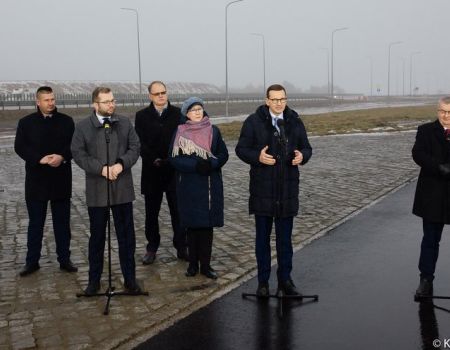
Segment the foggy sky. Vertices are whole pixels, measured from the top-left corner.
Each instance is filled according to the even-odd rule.
[[[331,31],[342,26],[350,29],[335,33],[334,48],[334,83],[349,92],[370,93],[370,59],[373,63],[373,90],[379,87],[384,95],[387,91],[388,44],[392,42],[403,41],[400,45],[391,46],[391,94],[403,94],[403,66],[405,73],[405,93],[409,94],[410,53],[418,51],[422,52],[413,57],[413,86],[418,86],[421,93],[450,93],[450,74],[449,70],[450,44],[448,40],[450,0],[317,0],[313,1],[291,0],[245,0],[228,7],[229,87],[243,87],[248,84],[263,85],[262,39],[249,33],[255,32],[264,34],[266,43],[266,83],[288,81],[302,89],[327,84],[327,52],[319,48],[331,48]],[[225,6],[229,0],[23,0],[0,0],[0,36],[2,48],[0,63],[0,81],[23,80],[63,80],[138,81],[136,19],[134,13],[119,9],[126,6],[139,10],[142,71],[142,82],[155,80],[211,83],[222,87],[225,83]]]

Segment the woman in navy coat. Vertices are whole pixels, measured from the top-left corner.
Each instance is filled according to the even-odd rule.
[[[176,171],[177,203],[181,226],[187,228],[187,235],[189,254],[189,266],[186,273],[188,277],[194,276],[198,273],[200,264],[200,273],[211,279],[216,279],[217,275],[210,265],[213,235],[213,227],[222,227],[224,223],[223,208],[224,210],[223,185],[221,169],[228,159],[228,151],[218,128],[210,123],[209,119],[203,108],[204,104],[200,98],[192,97],[184,102],[181,109],[182,114],[186,116],[187,120],[185,124],[179,125],[169,152],[169,159]]]

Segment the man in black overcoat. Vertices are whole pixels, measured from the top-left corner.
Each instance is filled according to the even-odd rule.
[[[43,86],[37,89],[36,97],[37,111],[20,119],[17,128],[15,142],[15,151],[25,162],[25,197],[29,220],[27,236],[27,253],[25,266],[19,276],[26,276],[40,269],[39,261],[41,253],[43,234],[48,202],[50,201],[52,215],[57,257],[61,270],[76,273],[77,269],[70,260],[70,241],[71,237],[70,222],[70,201],[72,188],[71,155],[70,146],[74,128],[74,123],[71,117],[57,111],[55,103],[55,97],[51,87]]]
[[[255,215],[255,226],[256,230],[255,249],[258,271],[258,288],[256,294],[263,297],[269,295],[269,280],[271,269],[271,258],[270,237],[273,223],[275,227],[278,268],[277,272],[278,290],[287,295],[300,295],[291,277],[293,250],[291,238],[292,234],[294,217],[298,214],[299,206],[299,165],[305,165],[313,154],[304,125],[297,113],[288,107],[286,92],[283,86],[276,84],[270,86],[266,92],[266,104],[259,107],[254,114],[250,115],[244,122],[236,149],[236,155],[245,162],[251,165],[250,174],[250,186],[249,213]]]
[[[416,291],[416,297],[432,295],[434,274],[439,252],[439,245],[444,225],[450,223],[450,96],[439,99],[437,114],[437,120],[422,125],[418,127],[415,143],[412,150],[412,155],[415,162],[421,167],[416,189],[412,213],[422,218],[423,224],[423,235],[419,260],[420,284]]]
[[[150,105],[136,113],[135,128],[141,143],[142,170],[141,181],[141,192],[144,196],[146,217],[145,218],[145,234],[148,242],[145,254],[142,259],[144,265],[153,263],[160,244],[160,232],[158,218],[164,193],[165,193],[170,213],[173,232],[173,246],[177,249],[177,258],[188,260],[186,231],[180,227],[176,201],[175,172],[168,160],[168,152],[172,137],[182,119],[180,109],[169,102],[166,85],[160,81],[154,81],[148,86]]]

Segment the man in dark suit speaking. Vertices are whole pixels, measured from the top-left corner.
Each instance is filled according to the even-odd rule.
[[[285,88],[277,83],[267,88],[265,104],[258,107],[255,113],[249,116],[244,122],[236,149],[236,155],[242,160],[250,165],[250,182],[249,213],[255,215],[255,252],[258,270],[258,287],[256,292],[257,296],[264,297],[269,296],[269,281],[271,269],[271,256],[270,237],[273,224],[275,224],[276,243],[278,267],[277,274],[279,291],[291,296],[300,294],[291,278],[293,250],[292,241],[293,220],[299,210],[299,181],[300,177],[299,166],[307,163],[312,154],[312,149],[303,123],[298,114],[287,106],[287,97]]]

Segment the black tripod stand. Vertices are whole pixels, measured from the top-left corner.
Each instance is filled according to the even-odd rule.
[[[270,294],[267,296],[260,296],[255,293],[242,293],[242,298],[252,297],[256,297],[259,300],[268,300],[271,298],[277,299],[279,302],[279,315],[281,319],[283,316],[283,302],[288,300],[291,301],[298,301],[303,302],[303,299],[312,299],[313,302],[317,302],[319,300],[319,296],[317,294],[311,295],[286,295],[282,290],[278,290],[276,294]]]
[[[126,291],[116,292],[114,286],[112,286],[111,252],[111,226],[110,213],[111,209],[110,196],[110,185],[111,181],[109,178],[109,167],[110,161],[109,148],[111,128],[111,122],[109,118],[105,118],[104,125],[106,145],[107,174],[106,178],[107,190],[107,224],[108,268],[108,287],[104,293],[87,294],[83,293],[77,293],[76,296],[79,297],[84,297],[107,296],[107,301],[104,310],[103,314],[108,316],[111,298],[115,296],[121,296],[123,295],[128,296],[149,295],[149,292],[140,291],[136,292]]]
[[[450,299],[450,296],[440,296],[428,295],[420,296],[416,295],[414,298],[415,301],[423,301],[437,299]]]

